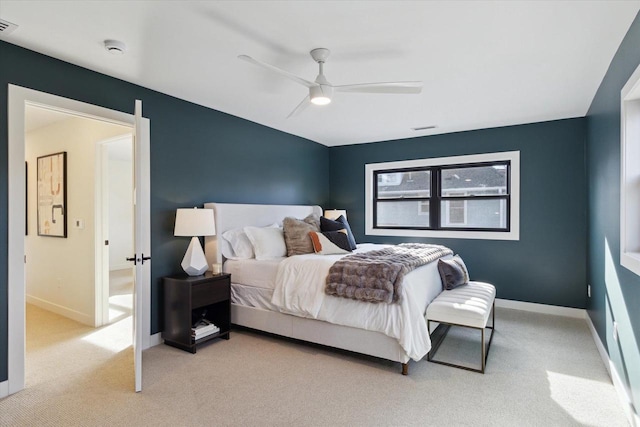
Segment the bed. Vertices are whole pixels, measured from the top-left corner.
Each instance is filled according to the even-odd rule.
[[[436,261],[420,267],[404,277],[404,289],[412,293],[412,298],[404,298],[401,304],[374,304],[326,295],[321,295],[322,303],[312,308],[306,306],[297,311],[280,304],[289,296],[278,282],[285,274],[303,274],[296,279],[321,286],[326,276],[321,276],[323,269],[342,256],[326,255],[298,255],[287,258],[263,260],[249,259],[228,259],[222,254],[230,251],[229,241],[221,237],[224,232],[248,226],[265,227],[275,224],[281,224],[284,217],[304,218],[310,214],[323,215],[320,206],[205,203],[204,207],[214,210],[216,236],[205,237],[205,251],[209,264],[223,264],[223,271],[231,273],[232,289],[231,319],[233,324],[282,336],[372,356],[401,363],[403,374],[408,374],[408,360],[420,360],[432,348],[424,315],[427,305],[442,291]],[[309,262],[318,270],[311,274],[299,266]],[[368,244],[358,245],[356,252],[366,251],[375,247]]]

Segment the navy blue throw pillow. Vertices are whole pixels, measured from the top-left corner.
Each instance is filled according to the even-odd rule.
[[[326,232],[321,232],[327,239],[340,248],[347,251],[351,252],[350,244],[348,238],[348,234],[343,231],[330,231]]]
[[[342,215],[334,221],[321,216],[320,221],[320,228],[322,232],[335,231],[346,229],[350,249],[354,250],[357,248],[355,239],[352,232],[348,222],[345,217]]]

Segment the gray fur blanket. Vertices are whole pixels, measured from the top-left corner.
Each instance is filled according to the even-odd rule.
[[[452,250],[444,246],[414,243],[404,243],[388,248],[349,255],[332,264],[326,281],[325,294],[376,303],[380,302],[395,303],[400,301],[403,279],[406,274],[418,267],[434,261],[443,256],[453,254]]]

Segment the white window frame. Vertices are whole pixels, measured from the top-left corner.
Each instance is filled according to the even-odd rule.
[[[640,178],[640,134],[640,65],[632,75],[621,91],[621,180],[620,203],[620,261],[621,265],[640,276],[640,219],[640,194],[637,183]]]
[[[498,240],[519,240],[520,216],[520,151],[515,151],[457,156],[379,163],[365,164],[365,234],[378,236],[421,237]],[[387,170],[448,165],[459,165],[489,162],[497,162],[499,161],[510,161],[511,216],[510,223],[510,230],[505,232],[497,231],[442,230],[422,230],[379,228],[373,228],[373,206],[374,172]]]

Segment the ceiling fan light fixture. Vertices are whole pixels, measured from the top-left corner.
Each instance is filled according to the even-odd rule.
[[[318,97],[311,98],[311,102],[316,105],[326,105],[330,103],[331,101],[331,99],[327,97],[321,96],[316,96]]]
[[[331,99],[332,92],[330,86],[318,85],[319,86],[309,87],[309,96],[310,102],[316,105],[326,105],[330,103]]]

